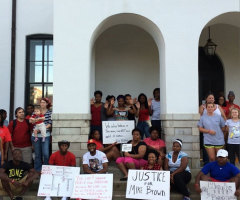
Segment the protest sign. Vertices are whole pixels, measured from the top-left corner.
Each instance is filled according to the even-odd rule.
[[[236,190],[235,183],[231,182],[214,182],[204,181],[200,181],[200,187],[202,191],[201,194],[201,200],[206,200],[210,199],[213,200],[237,200],[236,196],[234,194]]]
[[[126,198],[135,199],[139,199],[158,200],[169,200],[170,198],[170,173],[169,171],[147,170],[129,170],[128,177],[126,193]]]
[[[71,198],[91,199],[104,200],[112,200],[113,182],[113,174],[86,174],[82,175],[79,175],[75,177],[73,192]]]
[[[103,144],[111,144],[115,142],[120,143],[126,143],[130,140],[132,139],[132,131],[134,128],[135,127],[133,119],[129,121],[103,121],[102,124],[103,140]]]
[[[132,150],[132,144],[122,144],[122,152],[131,152]]]
[[[38,192],[38,196],[45,196],[60,197],[64,196],[65,197],[70,197],[72,193],[73,189],[74,180],[75,176],[79,175],[80,173],[80,168],[78,167],[68,167],[60,166],[44,165],[42,166],[41,177]]]

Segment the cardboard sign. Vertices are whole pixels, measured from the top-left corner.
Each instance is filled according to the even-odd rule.
[[[132,144],[122,144],[122,152],[131,152],[132,150]]]
[[[76,176],[80,174],[80,168],[78,167],[67,167],[61,166],[43,165],[42,168],[41,176],[40,181],[38,192],[38,196],[42,196],[63,197],[70,197],[72,193],[73,189],[74,179]]]
[[[91,199],[104,200],[112,200],[113,184],[113,174],[82,174],[84,175],[79,175],[75,177],[73,192],[71,196],[71,198]]]
[[[231,182],[232,183],[226,182],[214,182],[204,181],[200,181],[200,187],[202,191],[201,194],[201,200],[210,200],[208,199],[215,200],[237,200],[236,196],[234,194],[236,190],[236,188],[235,183]]]
[[[135,199],[139,199],[158,200],[169,200],[170,198],[170,173],[169,171],[147,170],[129,170],[128,177],[126,193],[126,198]]]
[[[102,124],[103,142],[103,144],[113,144],[114,142],[121,143],[126,143],[130,140],[132,140],[132,131],[134,128],[135,127],[133,119],[129,121],[103,121]]]

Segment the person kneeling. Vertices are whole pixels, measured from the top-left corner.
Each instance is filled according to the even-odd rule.
[[[83,170],[85,174],[100,174],[107,173],[108,165],[108,160],[105,153],[102,152],[98,150],[96,150],[96,144],[94,140],[92,139],[91,138],[88,142],[88,152],[83,155]]]
[[[70,166],[75,167],[76,165],[76,159],[74,154],[68,151],[68,150],[70,146],[70,142],[66,141],[67,140],[63,140],[58,142],[59,149],[60,150],[52,154],[49,160],[49,164],[51,165],[62,166]],[[46,197],[45,200],[51,200],[51,197]],[[62,200],[66,200],[68,198],[66,197],[62,197]]]
[[[6,195],[6,194],[13,200],[13,199],[17,199],[19,200],[23,198],[21,197],[14,197],[17,195],[23,195],[26,191],[33,181],[35,178],[39,177],[39,173],[34,170],[28,163],[22,161],[22,151],[18,149],[15,149],[12,154],[13,158],[13,160],[11,160],[4,164],[0,170],[0,180],[1,178],[0,187],[0,195]]]
[[[232,164],[228,162],[228,153],[225,149],[220,149],[217,153],[217,161],[209,162],[211,163],[206,164],[198,174],[196,177],[195,184],[195,190],[199,193],[201,193],[200,184],[200,180],[204,181],[219,182],[235,182],[236,186],[236,190],[235,195],[238,196],[240,195],[239,182],[240,174],[240,170]],[[209,172],[210,176],[207,175]]]

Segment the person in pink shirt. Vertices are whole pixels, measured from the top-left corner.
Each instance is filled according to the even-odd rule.
[[[150,130],[150,136],[149,138],[145,138],[144,141],[147,144],[148,148],[155,151],[159,154],[158,163],[161,166],[163,166],[166,152],[166,145],[164,141],[159,138],[159,132],[157,128],[153,127],[151,127]]]

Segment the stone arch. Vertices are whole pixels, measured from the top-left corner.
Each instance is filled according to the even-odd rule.
[[[131,13],[120,13],[108,17],[103,20],[95,29],[92,34],[90,42],[91,56],[90,64],[91,66],[91,71],[90,75],[91,83],[91,95],[95,88],[95,84],[93,74],[95,74],[95,61],[94,46],[96,41],[101,34],[110,28],[115,26],[118,25],[132,25],[144,30],[146,32],[151,36],[156,45],[158,50],[159,60],[160,81],[161,91],[161,98],[165,98],[165,79],[164,75],[165,63],[165,45],[163,37],[161,32],[158,26],[146,17],[137,14]]]

